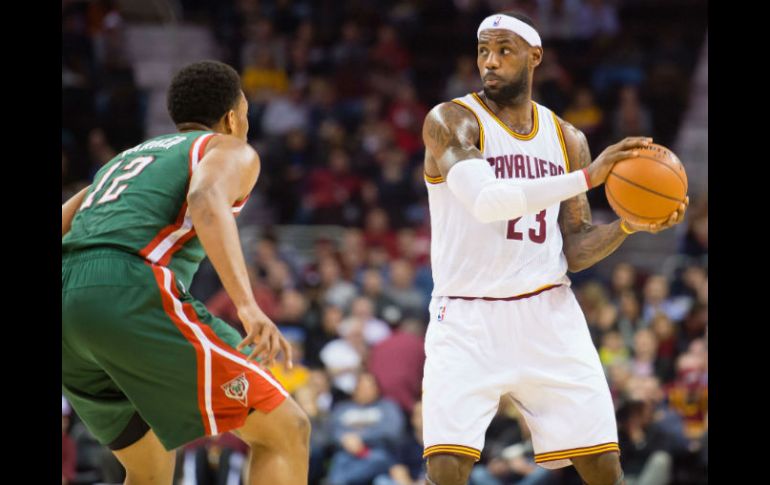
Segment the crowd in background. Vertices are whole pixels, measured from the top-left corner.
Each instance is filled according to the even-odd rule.
[[[258,237],[245,248],[256,300],[294,345],[296,365],[292,371],[274,367],[274,374],[311,417],[311,484],[415,485],[422,479],[420,397],[427,310],[431,290],[429,218],[423,172],[422,120],[433,104],[481,89],[475,62],[475,30],[480,20],[494,11],[516,9],[531,15],[545,43],[543,63],[535,71],[534,98],[586,133],[593,155],[624,136],[644,134],[667,146],[673,142],[687,102],[690,78],[705,31],[705,23],[677,21],[683,13],[703,15],[702,1],[655,2],[655,10],[636,1],[581,0],[479,1],[232,1],[182,0],[186,20],[209,24],[221,50],[221,59],[238,68],[249,103],[250,139],[262,158],[262,172],[250,205],[239,220],[240,228],[259,227]],[[576,275],[574,286],[615,399],[623,466],[630,484],[706,484],[708,421],[708,212],[706,195],[693,199],[679,239],[680,263],[664,273],[623,263],[613,266],[609,279],[590,269]],[[124,44],[126,23],[114,1],[63,1],[62,32],[62,200],[72,195],[118,152],[144,140],[147,98],[137,84]],[[471,480],[473,485],[580,484],[573,468],[551,471],[535,466],[528,428],[512,403],[503,398]],[[107,450],[95,443],[68,405],[62,402],[63,484],[120,483],[122,471]],[[238,439],[228,434],[192,443],[179,452],[177,473],[189,483],[237,483],[248,450]],[[191,290],[214,313],[242,331],[232,304],[211,270],[203,268]],[[301,254],[273,228],[288,224],[342,226],[341,232],[315,239],[311,256]],[[602,191],[589,193],[594,211],[609,210]]]

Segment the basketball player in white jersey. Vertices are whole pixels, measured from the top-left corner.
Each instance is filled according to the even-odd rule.
[[[484,90],[436,106],[426,117],[422,134],[426,146],[425,169],[431,216],[434,290],[430,306],[431,319],[426,338],[426,359],[423,386],[425,453],[429,485],[464,485],[483,448],[485,432],[504,395],[514,400],[531,430],[536,462],[547,469],[574,465],[587,485],[623,485],[613,404],[602,367],[565,271],[581,271],[608,256],[634,231],[657,232],[683,221],[687,201],[663,223],[643,226],[620,220],[604,225],[593,225],[585,191],[604,183],[613,164],[652,142],[651,138],[627,138],[603,151],[592,163],[585,135],[530,98],[534,68],[540,64],[543,53],[539,36],[528,17],[514,13],[492,15],[483,21],[478,30],[478,64]]]

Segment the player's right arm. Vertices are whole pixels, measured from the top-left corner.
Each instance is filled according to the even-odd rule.
[[[72,220],[91,186],[89,185],[69,199],[62,205],[62,237],[68,233],[71,227]]]
[[[291,348],[272,321],[262,311],[254,298],[244,257],[242,251],[236,223],[231,210],[233,204],[249,195],[260,173],[260,160],[256,151],[240,139],[227,135],[220,135],[211,139],[204,156],[191,178],[187,199],[193,226],[204,249],[228,294],[236,307],[238,315],[247,333],[246,338],[239,344],[238,350],[253,343],[257,344],[248,357],[261,357],[265,365],[270,366],[279,351],[283,350],[287,366],[291,368]]]
[[[450,190],[479,222],[488,223],[495,221],[504,221],[535,213],[552,205],[575,196],[604,183],[611,167],[617,161],[634,156],[633,149],[642,145],[637,141],[623,142],[604,152],[596,161],[583,170],[552,177],[539,179],[496,179],[493,171],[476,146],[480,129],[474,116],[462,106],[450,102],[440,104],[433,108],[426,117],[423,128],[423,138],[426,148],[425,172],[429,175],[437,170],[445,179]]]

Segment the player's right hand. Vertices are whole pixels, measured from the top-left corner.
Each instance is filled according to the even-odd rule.
[[[636,149],[645,147],[652,143],[652,138],[648,137],[627,137],[621,141],[608,147],[588,166],[587,170],[591,183],[591,187],[597,187],[605,182],[613,165],[622,160],[638,156]]]
[[[285,369],[289,370],[293,367],[291,346],[280,332],[275,324],[256,306],[238,310],[238,315],[247,333],[246,337],[237,345],[236,350],[240,351],[248,345],[255,344],[247,359],[255,359],[267,367],[273,366],[277,355],[282,351]]]

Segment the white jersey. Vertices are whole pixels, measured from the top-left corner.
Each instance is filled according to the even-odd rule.
[[[567,263],[562,250],[562,237],[558,222],[560,202],[540,212],[509,221],[497,221],[485,224],[475,219],[462,203],[450,190],[442,177],[430,177],[426,175],[431,219],[431,260],[434,285],[432,296],[507,298],[538,291],[552,285],[571,284],[566,275]],[[531,133],[524,135],[516,134],[497,118],[476,94],[472,93],[452,101],[471,111],[475,116],[480,127],[479,149],[498,178],[534,178],[548,177],[569,172],[568,160],[560,126],[551,110],[533,102],[533,127]]]

